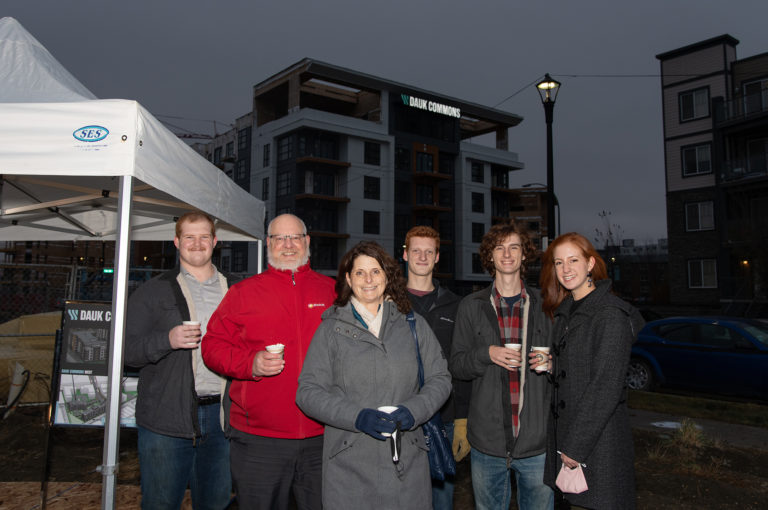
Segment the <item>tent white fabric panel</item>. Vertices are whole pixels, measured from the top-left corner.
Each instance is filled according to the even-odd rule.
[[[217,218],[217,232],[221,240],[255,240],[263,237],[264,204],[241,188],[167,129],[135,100],[99,100],[70,74],[49,52],[14,19],[0,18],[0,176],[4,177],[0,199],[0,240],[114,240],[117,223],[118,176],[132,176],[142,182],[134,184],[131,224],[133,240],[169,240],[173,238],[175,218],[195,207]]]
[[[132,175],[149,186],[135,188],[132,224],[134,240],[168,240],[173,238],[173,218],[194,207],[209,213],[223,222],[217,225],[221,240],[252,240],[263,236],[264,205],[229,179],[226,175],[172,134],[137,102],[126,100],[95,100],[80,102],[54,103],[0,103],[0,172],[9,182],[4,183],[0,206],[0,240],[113,240],[116,222],[117,179],[105,180],[104,176]],[[21,206],[69,199],[74,201],[55,203],[56,212],[41,207],[25,216],[11,213]],[[89,227],[85,230],[72,229],[59,213],[70,214]],[[23,194],[8,183],[19,183],[33,193]],[[103,138],[96,141],[82,141],[81,137]],[[14,176],[35,175],[36,179],[26,179]],[[95,194],[103,194],[102,198],[88,198]],[[158,224],[164,217],[166,226]],[[75,201],[82,196],[86,202]]]

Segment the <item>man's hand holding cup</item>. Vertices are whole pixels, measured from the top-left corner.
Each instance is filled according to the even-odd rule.
[[[200,322],[196,321],[184,321],[181,325],[177,326],[170,330],[169,335],[169,341],[172,349],[194,349],[198,347],[200,343],[202,334]]]

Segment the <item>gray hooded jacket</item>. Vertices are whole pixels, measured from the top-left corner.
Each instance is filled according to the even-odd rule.
[[[373,335],[354,318],[350,303],[342,307],[333,306],[326,311],[309,348],[300,377],[296,402],[306,414],[326,424],[323,457],[323,507],[335,509],[356,509],[368,505],[381,509],[418,509],[431,508],[431,485],[425,440],[420,426],[437,412],[450,394],[451,380],[440,346],[426,322],[421,316],[416,315],[416,327],[424,370],[424,386],[419,390],[417,361],[414,339],[405,317],[392,302],[384,302],[379,339]],[[402,434],[400,462],[393,464],[389,441],[381,441],[355,429],[355,420],[363,408],[376,408],[383,405],[404,405],[415,418],[415,426]]]

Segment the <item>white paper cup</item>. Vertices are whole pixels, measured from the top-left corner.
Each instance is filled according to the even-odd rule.
[[[284,344],[278,343],[277,344],[267,345],[265,349],[269,352],[273,354],[283,354],[284,350]]]
[[[505,348],[513,350],[520,352],[522,349],[522,344],[518,343],[505,343],[504,346]],[[509,364],[508,367],[512,368],[516,368],[520,366],[521,366],[521,362],[511,362],[516,364]]]
[[[536,367],[535,370],[537,372],[542,372],[547,371],[548,367],[548,359],[550,348],[551,347],[539,346],[532,347],[532,352],[536,353],[542,356],[541,361],[545,362],[545,363]]]
[[[390,414],[396,410],[397,410],[397,406],[381,406],[377,408],[379,411],[384,412],[388,414]],[[389,433],[383,432],[380,434],[385,437],[389,437],[393,434]]]
[[[199,326],[202,324],[198,321],[183,321],[183,323],[182,324],[186,326]]]

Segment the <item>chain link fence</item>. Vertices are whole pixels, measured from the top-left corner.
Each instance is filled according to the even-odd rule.
[[[0,404],[8,405],[11,386],[23,387],[23,392],[18,404],[48,403],[50,396],[50,388],[56,330],[61,327],[61,314],[66,300],[112,301],[113,274],[98,268],[69,265],[21,264],[0,264]],[[132,268],[129,273],[129,294],[144,282],[164,271],[144,268]]]

